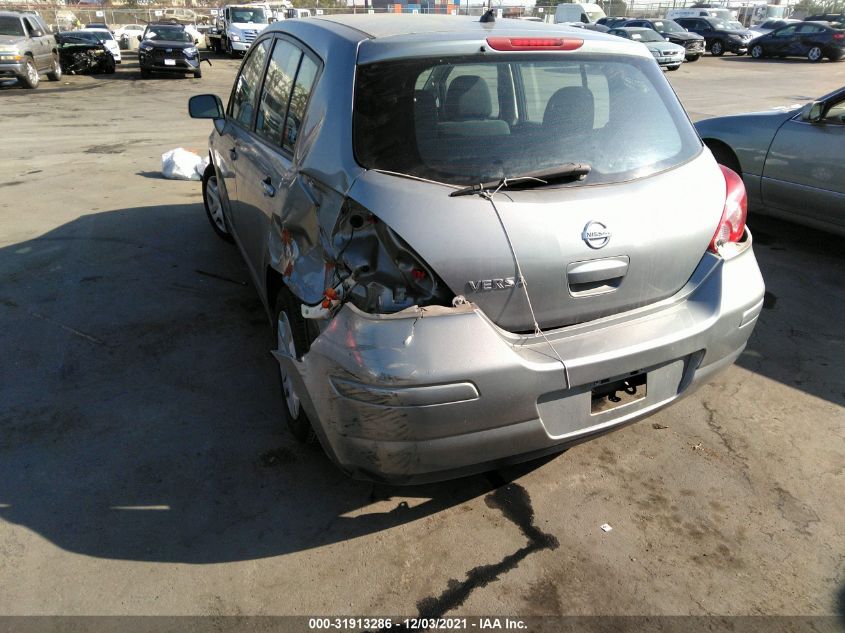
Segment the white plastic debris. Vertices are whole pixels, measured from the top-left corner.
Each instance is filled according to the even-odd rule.
[[[202,179],[202,175],[208,165],[209,161],[207,157],[204,158],[193,152],[180,147],[169,151],[162,154],[162,173],[164,177],[169,179],[190,180],[198,181]]]
[[[606,524],[602,524],[600,527],[604,532],[608,532],[612,530],[613,528],[609,524],[605,523]]]

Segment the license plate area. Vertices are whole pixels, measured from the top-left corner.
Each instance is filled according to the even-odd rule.
[[[645,397],[647,390],[647,373],[643,372],[614,381],[608,381],[591,388],[591,414],[595,415],[633,403]]]
[[[164,59],[164,65],[169,66],[175,66],[176,64],[176,60],[174,59]]]

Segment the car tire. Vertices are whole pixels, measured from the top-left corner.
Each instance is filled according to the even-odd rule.
[[[712,55],[718,57],[724,55],[725,50],[724,49],[724,45],[721,40],[715,40],[711,45],[710,51]]]
[[[52,70],[47,73],[47,77],[49,81],[55,82],[60,80],[62,76],[62,71],[60,61],[58,55],[54,54],[53,57],[53,61]]]
[[[821,48],[817,46],[814,46],[809,49],[807,53],[807,57],[809,61],[815,63],[820,61],[825,57]]]
[[[301,313],[301,302],[284,286],[277,295],[274,308],[275,323],[274,327],[276,336],[277,350],[286,352],[298,359],[309,350],[311,342],[316,338],[318,331],[313,322],[305,319]],[[315,431],[302,405],[300,397],[296,392],[292,381],[280,365],[279,372],[283,398],[283,414],[288,428],[293,436],[302,443],[313,443],[316,439]]]
[[[149,70],[142,68],[140,70],[140,74],[142,79],[146,79],[150,78],[151,74]]]
[[[19,82],[24,89],[34,89],[38,87],[40,80],[39,75],[33,60],[31,58],[27,58],[24,75],[19,77]]]
[[[686,61],[689,62],[695,62],[699,60],[700,59],[700,55],[693,55],[686,57]]]
[[[665,68],[669,71],[677,71],[680,67],[680,65],[676,65],[674,66],[668,66]]]
[[[209,164],[203,175],[202,182],[202,193],[204,206],[207,218],[213,229],[216,235],[225,241],[232,243],[234,241],[229,228],[223,209],[222,200],[218,184],[216,171],[213,164]]]
[[[113,57],[107,63],[104,72],[106,74],[114,74],[116,71],[116,63]]]
[[[752,47],[750,51],[751,57],[755,59],[761,59],[765,56],[762,46],[758,44]]]
[[[193,72],[193,77],[196,79],[201,79],[202,77],[202,70],[200,69],[197,70]]]

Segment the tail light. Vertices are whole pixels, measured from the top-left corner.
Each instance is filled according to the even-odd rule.
[[[486,40],[491,49],[502,51],[525,51],[548,50],[558,50],[569,51],[579,49],[583,44],[583,39],[575,38],[541,37],[490,37]]]
[[[409,245],[388,226],[367,209],[355,201],[347,199],[344,205],[331,239],[335,260],[326,269],[326,288],[343,287],[345,295],[342,300],[351,302],[365,312],[377,314],[393,313],[415,305],[451,305],[453,294],[434,272],[413,250]]]
[[[726,187],[726,198],[722,215],[717,229],[711,241],[709,248],[713,253],[718,253],[721,246],[726,243],[739,241],[744,233],[747,215],[747,193],[742,179],[737,173],[723,165],[719,165],[725,179]]]
[[[845,32],[837,32],[833,34],[833,39],[838,40],[845,40]]]

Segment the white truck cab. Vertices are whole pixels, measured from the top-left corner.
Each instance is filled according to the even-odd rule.
[[[554,19],[554,23],[573,23],[578,22],[586,24],[594,24],[600,19],[606,17],[605,13],[599,5],[592,3],[563,3],[557,5],[555,12]]]
[[[666,12],[665,19],[673,20],[677,18],[696,17],[716,17],[730,22],[736,18],[736,12],[725,8],[709,7],[703,7],[701,8],[672,9]]]
[[[221,10],[216,22],[214,30],[207,35],[207,41],[216,52],[226,52],[233,56],[244,54],[261,31],[265,29],[274,18],[271,10],[267,3],[226,4]]]

